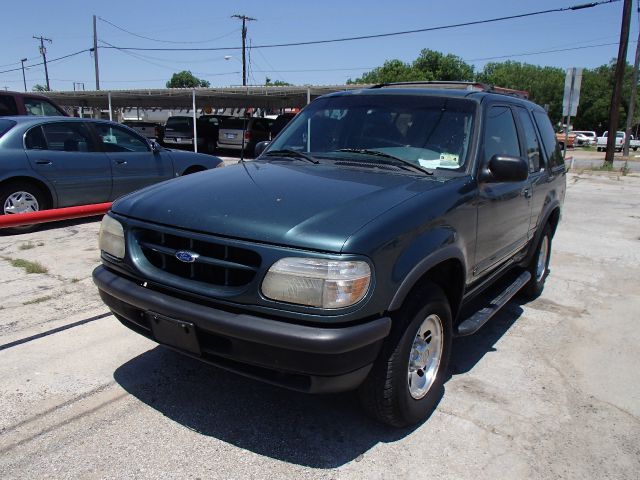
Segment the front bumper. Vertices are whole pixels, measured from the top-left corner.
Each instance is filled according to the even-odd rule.
[[[149,311],[168,317],[193,323],[196,328],[200,354],[196,355],[184,350],[179,351],[226,369],[273,384],[310,393],[327,393],[354,389],[363,381],[370,369],[391,326],[391,318],[381,317],[361,324],[335,328],[300,325],[279,320],[239,313],[232,313],[196,303],[143,287],[136,282],[116,274],[101,265],[92,274],[102,299],[120,321],[133,330],[154,340],[149,319]]]

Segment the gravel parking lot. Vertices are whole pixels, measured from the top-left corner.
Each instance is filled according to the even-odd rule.
[[[569,174],[564,216],[554,241],[550,276],[543,296],[530,303],[512,302],[476,335],[457,340],[445,394],[432,418],[412,429],[396,430],[374,424],[361,413],[354,395],[307,396],[245,379],[181,356],[122,327],[105,309],[91,280],[91,270],[100,261],[97,247],[98,219],[52,224],[35,233],[0,237],[0,475],[4,478],[441,478],[594,478],[637,479],[640,471],[640,337],[640,176]]]

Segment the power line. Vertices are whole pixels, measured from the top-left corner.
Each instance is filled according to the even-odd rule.
[[[234,30],[218,37],[210,39],[197,41],[178,41],[166,40],[158,39],[141,35],[130,31],[111,22],[101,17],[96,17],[101,21],[110,25],[115,28],[128,34],[142,39],[163,43],[174,44],[196,44],[209,43],[226,37],[232,34],[237,32],[238,29],[234,29]]]
[[[47,63],[51,63],[81,54],[86,52],[90,52],[92,49],[88,48],[76,52],[59,57],[52,59],[47,60]],[[16,68],[2,71],[0,71],[0,74],[12,72],[21,70],[21,67]],[[25,68],[29,68],[37,66],[44,65],[44,62],[40,62],[32,64],[29,65],[25,65]]]
[[[618,2],[619,0],[602,0],[600,1],[566,7],[562,7],[495,18],[465,22],[403,31],[357,36],[311,41],[256,45],[251,47],[255,49],[314,45],[380,38],[435,31],[491,23],[552,13],[556,13],[570,11],[575,11]],[[239,50],[243,47],[196,47],[186,48],[134,47],[118,47],[123,50],[152,51],[218,51]]]
[[[568,51],[607,46],[618,45],[618,42],[598,44],[564,48],[544,50],[532,52],[528,52],[506,55],[488,57],[469,59],[465,59],[465,61],[469,62],[490,60],[523,56],[537,55],[540,54]]]

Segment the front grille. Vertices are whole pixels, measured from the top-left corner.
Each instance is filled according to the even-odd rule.
[[[254,251],[230,245],[152,230],[136,230],[136,238],[141,250],[149,264],[168,273],[179,277],[213,285],[233,287],[244,286],[251,282],[255,276],[261,262],[260,256]],[[176,252],[183,250],[196,254],[193,263],[182,262],[176,258]]]

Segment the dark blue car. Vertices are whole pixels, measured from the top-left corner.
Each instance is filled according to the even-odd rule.
[[[16,117],[0,117],[0,203],[2,214],[16,214],[53,208],[107,202],[140,188],[179,176],[223,166],[222,160],[213,156],[165,149],[143,137],[133,130],[113,122],[89,119],[50,117]]]

